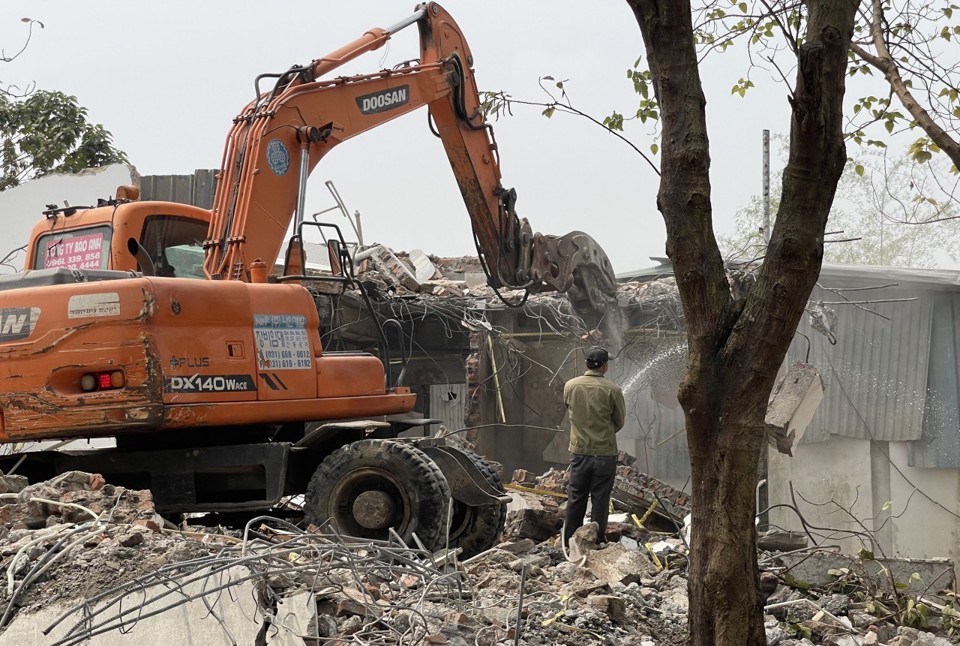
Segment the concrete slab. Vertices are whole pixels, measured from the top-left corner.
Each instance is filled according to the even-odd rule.
[[[418,282],[423,283],[432,279],[436,276],[438,272],[436,267],[429,258],[425,252],[419,249],[414,249],[409,252],[409,258],[415,269],[415,276]]]
[[[798,581],[805,582],[817,587],[827,587],[837,579],[828,572],[845,568],[856,574],[869,577],[878,585],[890,591],[891,576],[899,591],[909,595],[935,596],[942,589],[955,589],[955,573],[953,561],[945,558],[927,559],[896,558],[871,560],[861,560],[855,556],[832,553],[815,552],[811,554],[783,554],[778,557],[790,568],[788,574]]]
[[[275,620],[266,637],[267,646],[305,646],[304,636],[316,636],[316,602],[313,594],[308,591],[301,591],[278,602]]]
[[[776,385],[770,399],[765,420],[769,438],[782,454],[793,455],[824,396],[824,386],[819,372],[812,366],[798,362],[788,368],[788,372]]]
[[[397,285],[401,285],[412,291],[419,291],[420,284],[416,277],[406,264],[401,260],[388,248],[382,246],[378,246],[373,249],[370,259],[384,279]]]
[[[206,592],[207,606],[202,598],[186,601],[157,615],[145,617],[150,612],[176,603],[184,597],[177,592],[137,608],[166,589],[158,587],[133,592],[115,604],[99,604],[92,609],[93,616],[86,620],[82,612],[74,613],[61,622],[46,636],[42,632],[64,613],[83,601],[78,599],[76,604],[59,603],[36,612],[18,614],[0,637],[0,646],[47,646],[59,642],[88,646],[168,646],[173,643],[182,646],[230,646],[234,644],[253,644],[264,620],[257,603],[252,581],[229,584],[249,575],[243,567],[234,569],[184,587],[183,591],[188,597]],[[92,628],[95,633],[99,624],[105,624],[110,630],[84,640],[83,636]],[[222,585],[230,585],[225,590],[212,591]],[[119,623],[123,612],[123,625]]]

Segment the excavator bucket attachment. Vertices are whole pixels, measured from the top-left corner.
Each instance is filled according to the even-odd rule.
[[[566,294],[574,311],[583,319],[589,329],[598,328],[611,342],[619,339],[622,323],[617,298],[617,285],[611,264],[605,252],[591,236],[578,230],[561,236],[534,234],[532,248],[531,275],[537,283],[544,285],[544,291],[555,290]]]

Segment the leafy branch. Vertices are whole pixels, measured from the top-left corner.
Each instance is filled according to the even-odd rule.
[[[503,91],[491,92],[482,92],[480,109],[486,115],[497,119],[506,115],[513,116],[513,105],[531,106],[543,108],[542,115],[550,119],[557,112],[574,115],[583,118],[607,131],[625,143],[647,162],[651,169],[659,176],[660,170],[650,157],[622,134],[624,118],[616,114],[601,120],[575,107],[566,91],[565,80],[556,81],[553,76],[544,76],[537,81],[544,93],[549,97],[549,101],[534,101],[515,98]],[[655,105],[651,104],[642,117],[638,116],[642,121],[657,118]],[[544,83],[551,81],[559,92],[559,96]],[[657,152],[656,143],[650,148],[654,156]]]

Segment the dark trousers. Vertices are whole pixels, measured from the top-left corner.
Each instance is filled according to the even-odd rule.
[[[565,524],[563,540],[565,545],[578,527],[582,527],[589,497],[592,503],[591,512],[591,520],[599,525],[598,540],[604,542],[609,511],[610,499],[616,476],[616,456],[591,456],[574,454],[571,459]]]

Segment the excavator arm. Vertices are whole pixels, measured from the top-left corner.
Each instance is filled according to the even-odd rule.
[[[594,240],[583,232],[573,232],[561,237],[533,233],[529,223],[515,214],[516,191],[502,187],[498,152],[492,129],[480,109],[480,98],[473,71],[473,56],[455,20],[435,2],[420,4],[413,15],[389,29],[372,29],[353,42],[304,67],[294,67],[284,73],[257,77],[257,96],[236,119],[226,143],[208,237],[204,270],[210,278],[249,280],[249,263],[258,259],[273,267],[292,218],[303,221],[306,178],[333,146],[426,105],[454,173],[469,214],[478,251],[492,288],[566,292],[574,307],[591,327],[598,325],[616,302],[615,279],[608,258]],[[419,27],[421,45],[420,60],[368,75],[327,78],[338,67],[364,53],[378,49],[398,31],[414,23]],[[260,91],[259,84],[265,78],[277,79],[270,91]]]

